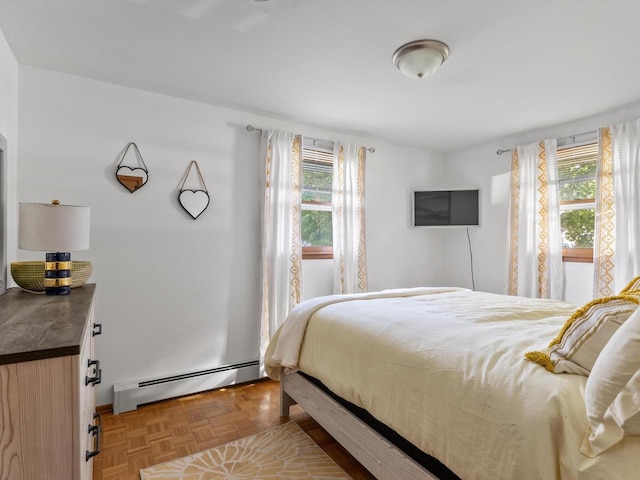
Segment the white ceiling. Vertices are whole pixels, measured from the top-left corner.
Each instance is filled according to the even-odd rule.
[[[634,0],[223,0],[0,0],[0,28],[20,64],[36,66],[107,82],[300,122],[338,131],[443,151],[454,150],[503,136],[581,118],[640,101],[640,1]],[[391,63],[392,54],[399,45],[420,38],[435,38],[450,45],[450,57],[435,75],[418,81],[404,77]]]

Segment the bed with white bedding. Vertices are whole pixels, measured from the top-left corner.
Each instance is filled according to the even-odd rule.
[[[500,295],[453,288],[430,288],[397,290],[358,295],[322,297],[299,304],[272,339],[264,360],[270,378],[279,379],[282,371],[291,372],[300,371],[318,380],[337,396],[363,409],[422,451],[439,460],[463,480],[635,479],[640,477],[640,436],[627,436],[599,456],[589,457],[579,452],[588,428],[584,397],[586,376],[570,374],[555,374],[523,357],[526,352],[544,349],[578,307],[564,302]]]

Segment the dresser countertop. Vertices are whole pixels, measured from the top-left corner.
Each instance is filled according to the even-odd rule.
[[[82,287],[72,289],[70,295],[56,296],[29,293],[18,288],[8,289],[5,294],[0,295],[0,365],[80,354],[81,346],[85,328],[92,328],[92,325],[87,326],[87,319],[94,300],[95,284],[88,284]]]

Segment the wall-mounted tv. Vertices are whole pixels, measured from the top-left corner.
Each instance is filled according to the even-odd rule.
[[[466,227],[479,225],[479,190],[451,189],[453,190],[446,190],[414,191],[413,196],[413,226],[439,227]]]

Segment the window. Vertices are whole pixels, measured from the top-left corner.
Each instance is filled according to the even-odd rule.
[[[302,253],[303,259],[333,259],[332,198],[333,172],[333,142],[304,138],[302,150],[302,166],[303,172],[301,232],[302,242]]]
[[[593,262],[593,254],[595,223],[596,178],[598,151],[598,142],[593,142],[557,148],[557,160],[560,206],[560,218],[563,247],[563,262]]]

